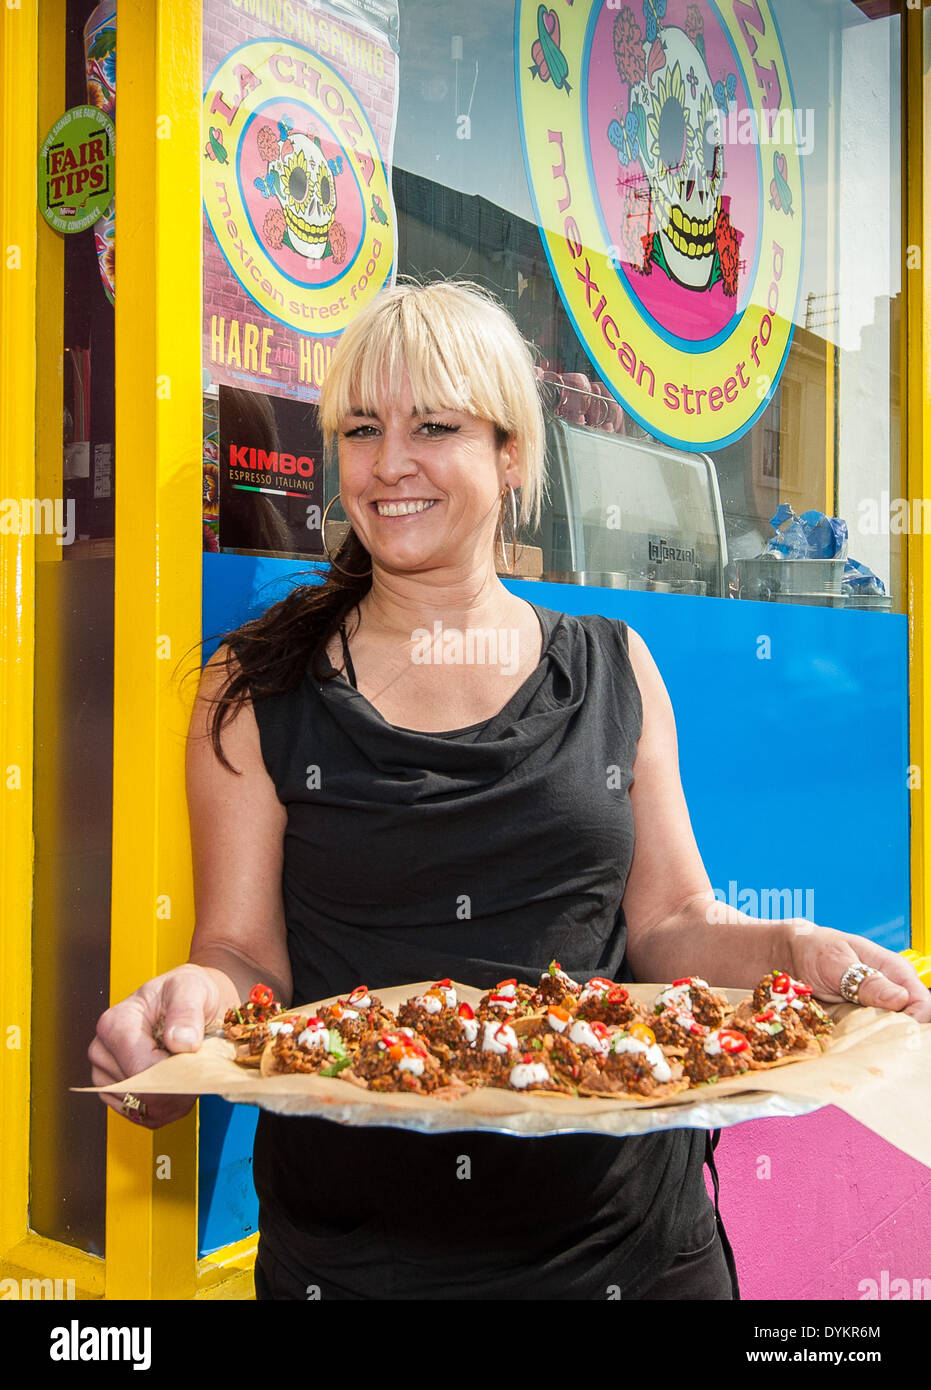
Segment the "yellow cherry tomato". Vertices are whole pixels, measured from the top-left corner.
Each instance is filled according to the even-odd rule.
[[[629,1030],[629,1035],[643,1042],[649,1046],[655,1044],[655,1036],[652,1030],[644,1024],[638,1022],[633,1024]]]

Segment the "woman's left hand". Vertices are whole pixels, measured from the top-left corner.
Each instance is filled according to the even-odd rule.
[[[867,977],[859,988],[859,1002],[865,1006],[904,1012],[920,1023],[931,1023],[931,992],[923,984],[909,961],[863,937],[817,926],[801,918],[785,924],[791,929],[792,976],[812,986],[816,998],[831,1002],[841,1001],[840,982],[846,969],[859,961],[880,971],[880,975]]]

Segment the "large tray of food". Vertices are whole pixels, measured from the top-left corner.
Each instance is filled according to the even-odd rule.
[[[673,1127],[715,1128],[763,1116],[804,1114],[847,1093],[857,1096],[881,1069],[870,1065],[870,1047],[882,1057],[902,1053],[893,1018],[881,1011],[818,1003],[808,985],[779,970],[768,973],[752,991],[713,987],[694,975],[663,984],[621,984],[603,977],[575,981],[554,960],[536,981],[504,980],[487,991],[446,979],[376,990],[361,984],[348,994],[297,1008],[282,1008],[266,985],[256,984],[249,999],[214,1022],[198,1052],[173,1055],[108,1090],[134,1093],[215,1094],[284,1114],[320,1116],[349,1125],[394,1125],[424,1132],[479,1129],[522,1135],[591,1132],[626,1135]]]

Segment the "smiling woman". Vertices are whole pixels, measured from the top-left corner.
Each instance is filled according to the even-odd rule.
[[[535,525],[544,491],[542,412],[530,350],[506,312],[476,285],[445,282],[389,289],[347,329],[333,356],[319,408],[328,457],[338,458],[341,500],[351,525],[323,585],[305,586],[229,637],[206,673],[189,743],[192,828],[200,887],[191,962],[211,976],[253,984],[245,961],[298,1002],[409,980],[451,976],[489,986],[517,971],[532,979],[557,955],[577,974],[625,978],[627,934],[622,901],[635,843],[630,783],[643,718],[626,625],[597,616],[574,618],[518,600],[496,578],[494,549],[506,515]],[[329,1297],[600,1297],[616,1286],[626,1297],[661,1297],[664,1277],[694,1296],[732,1298],[733,1284],[701,1175],[706,1138],[682,1131],[618,1143],[592,1135],[519,1140],[496,1134],[469,1135],[471,1181],[460,1183],[462,1136],[360,1131],[262,1112],[256,1134],[254,1177],[260,1204],[257,1297],[303,1299],[312,1284]],[[224,807],[254,835],[233,854],[249,911],[227,872],[218,873]],[[419,1214],[428,1187],[436,1221],[425,1231]],[[231,779],[221,736],[242,770]]]
[[[375,417],[383,400],[396,400],[404,375],[410,379],[412,411],[424,419],[435,417],[437,405],[492,423],[499,446],[511,435],[522,440],[522,521],[533,527],[538,523],[544,487],[544,427],[531,350],[504,309],[480,286],[466,282],[440,282],[426,285],[403,284],[382,292],[371,311],[359,316],[349,326],[330,365],[320,403],[320,420],[326,443],[332,450],[341,427],[351,414]]]
[[[531,607],[508,592],[495,576],[495,538],[538,524],[546,491],[544,421],[531,350],[509,315],[487,290],[466,280],[402,284],[384,292],[346,328],[329,366],[319,406],[327,473],[338,458],[341,502],[351,524],[322,585],[300,586],[256,620],[243,626],[215,661],[232,657],[210,729],[216,753],[227,767],[220,734],[247,698],[283,694],[302,679],[309,654],[315,677],[322,683],[336,678],[345,620],[356,613],[351,658],[363,677],[358,688],[408,728],[427,712],[438,730],[442,720],[499,709],[508,679],[522,681],[540,660],[540,629]],[[412,684],[411,635],[439,621],[461,629],[505,628],[522,636],[523,659],[480,689],[475,669],[455,675],[433,662],[428,686]],[[398,633],[409,638],[399,654]]]
[[[231,633],[204,673],[188,736],[187,765],[197,923],[188,963],[145,985],[102,1017],[91,1053],[95,1085],[127,1077],[152,1060],[153,1026],[165,1051],[195,1050],[207,1022],[243,1000],[257,981],[270,982],[282,1003],[306,1003],[426,979],[457,979],[488,989],[519,976],[534,983],[557,958],[572,978],[664,981],[685,975],[752,988],[770,970],[808,981],[828,1001],[855,978],[864,1003],[931,1015],[931,1000],[910,967],[872,943],[809,923],[712,916],[713,893],[693,834],[680,778],[672,704],[648,649],[624,622],[593,614],[575,617],[519,600],[496,577],[494,561],[496,518],[520,486],[525,518],[537,516],[542,487],[541,411],[528,349],[503,310],[468,285],[399,286],[362,313],[336,349],[320,407],[328,449],[337,451],[342,499],[352,527],[323,585],[300,586],[261,618]],[[707,1136],[696,1130],[667,1130],[621,1140],[586,1133],[521,1139],[502,1133],[429,1134],[260,1113],[252,1169],[259,1201],[258,1298],[305,1299],[311,1286],[335,1298],[734,1298],[737,1278],[701,1176]],[[187,1110],[185,1098],[161,1098],[126,1115],[156,1128]]]

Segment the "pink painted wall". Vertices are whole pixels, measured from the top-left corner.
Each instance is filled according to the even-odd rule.
[[[931,1170],[894,1148],[832,1106],[806,1116],[752,1121],[723,1130],[716,1154],[721,1189],[720,1210],[735,1253],[744,1300],[828,1299],[861,1300],[860,1281],[869,1278],[879,1284],[885,1269],[889,1279],[931,1279]],[[769,1177],[758,1176],[766,1171],[765,1158],[769,1158]]]

